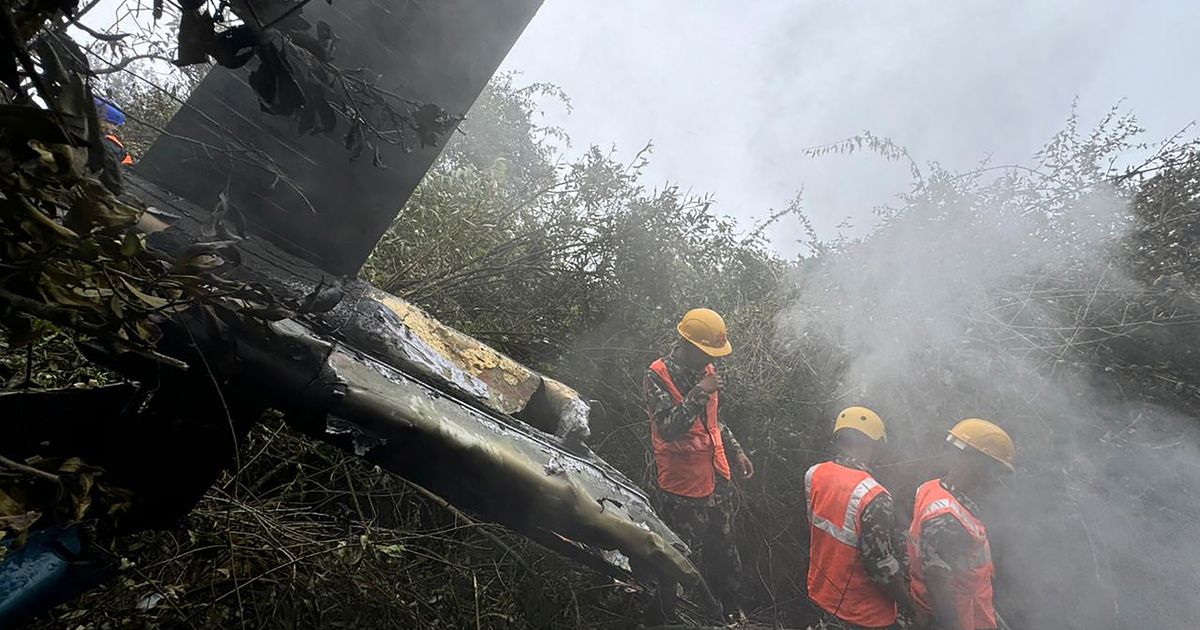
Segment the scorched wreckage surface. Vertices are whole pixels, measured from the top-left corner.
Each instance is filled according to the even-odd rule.
[[[131,364],[125,374],[143,385],[114,387],[92,399],[114,424],[110,437],[74,445],[101,465],[113,459],[114,477],[147,488],[140,512],[147,521],[185,511],[213,479],[236,444],[227,442],[230,424],[243,433],[265,407],[281,410],[292,427],[333,443],[428,488],[473,513],[501,522],[545,545],[616,576],[638,575],[677,583],[700,580],[680,540],[654,514],[643,491],[586,448],[588,404],[575,391],[434,320],[418,308],[353,277],[444,145],[447,134],[371,141],[354,132],[297,134],[295,117],[272,115],[252,71],[217,68],[206,77],[143,160],[125,175],[125,190],[149,206],[150,245],[175,256],[215,239],[231,279],[263,285],[302,314],[263,326],[214,321],[185,312],[166,323],[162,349],[190,366],[173,374],[146,374]],[[310,2],[295,17],[336,36],[336,63],[410,104],[415,116],[441,116],[452,125],[468,109],[537,8],[541,0],[406,2]],[[192,382],[218,398],[230,421],[177,427],[171,435],[137,416],[147,404],[188,404],[187,394],[172,400],[166,381],[185,391]],[[225,449],[177,456],[188,463],[191,488],[164,490],[141,478],[170,460],[182,437],[201,447],[214,441]],[[331,103],[339,121],[352,121],[360,102]],[[30,445],[45,437],[33,432],[21,438]],[[193,400],[197,419],[208,405]]]

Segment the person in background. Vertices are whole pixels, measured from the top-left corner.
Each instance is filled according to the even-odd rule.
[[[950,429],[947,439],[955,448],[948,474],[940,479],[928,481],[917,489],[908,545],[912,595],[916,608],[918,625],[939,630],[989,630],[1003,627],[995,610],[993,598],[994,568],[986,529],[977,506],[971,497],[983,491],[989,483],[1002,475],[1013,471],[1014,443],[1004,430],[989,421],[978,419],[965,419]]]
[[[732,351],[724,320],[713,310],[701,308],[686,312],[677,327],[680,338],[670,353],[652,363],[644,378],[645,405],[650,421],[650,431],[657,468],[657,478],[665,520],[690,548],[693,560],[730,617],[744,618],[739,599],[741,563],[733,533],[733,492],[730,457],[741,479],[750,479],[754,474],[754,467],[741,446],[719,417],[720,398],[725,382],[712,364],[712,359],[729,355]]]
[[[123,112],[115,105],[109,101],[95,96],[95,103],[97,108],[102,134],[106,149],[113,157],[115,162],[124,166],[132,165],[134,160],[125,147],[118,134],[118,129],[125,124],[126,118]]]
[[[893,500],[889,492],[872,476],[870,467],[880,447],[887,440],[885,424],[878,414],[864,407],[849,407],[838,414],[833,431],[835,459],[812,466],[805,475],[806,502],[810,527],[810,560],[807,584],[809,598],[823,610],[825,615],[821,628],[845,630],[896,628],[899,609],[907,613],[911,608],[904,562],[900,552]]]

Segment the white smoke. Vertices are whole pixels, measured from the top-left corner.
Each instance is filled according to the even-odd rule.
[[[846,358],[834,405],[866,403],[888,420],[895,464],[882,466],[879,475],[908,510],[914,486],[938,473],[945,429],[964,417],[986,417],[1007,428],[1017,443],[1018,473],[984,503],[1001,574],[997,596],[1003,613],[1016,628],[1191,627],[1200,615],[1200,582],[1191,545],[1200,533],[1192,492],[1200,478],[1200,451],[1193,445],[1191,421],[1170,408],[1140,397],[1146,384],[1131,380],[1111,364],[1117,346],[1195,342],[1154,331],[1137,314],[1147,289],[1128,277],[1121,262],[1122,247],[1134,225],[1128,186],[1111,184],[1113,157],[1128,149],[1138,129],[1131,119],[1112,116],[1093,135],[1078,134],[1073,121],[1028,167],[984,167],[965,176],[934,168],[867,238],[824,251],[797,276],[799,300],[779,318],[780,338],[797,351],[835,345]]]

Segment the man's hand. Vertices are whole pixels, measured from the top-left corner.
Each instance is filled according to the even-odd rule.
[[[750,459],[743,453],[738,453],[735,458],[735,461],[740,475],[742,479],[749,479],[753,477],[755,472],[754,467]]]
[[[725,380],[718,374],[706,374],[699,382],[696,387],[700,389],[704,394],[709,395],[717,391],[725,389]]]

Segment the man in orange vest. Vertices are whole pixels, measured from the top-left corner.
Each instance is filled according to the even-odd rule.
[[[947,476],[924,483],[917,491],[908,543],[912,594],[919,622],[940,630],[988,630],[1003,627],[996,613],[993,600],[994,569],[986,529],[971,495],[976,495],[997,477],[1013,470],[1014,444],[1005,431],[989,421],[978,419],[965,419],[950,430],[947,439],[956,449]]]
[[[893,628],[898,620],[898,607],[906,612],[911,608],[894,515],[894,504],[890,493],[874,479],[869,468],[881,444],[886,441],[886,427],[877,413],[864,407],[850,407],[839,413],[834,426],[835,459],[814,465],[805,475],[806,502],[810,527],[810,559],[807,585],[809,598],[825,612],[822,628],[845,630]]]
[[[729,454],[741,478],[748,479],[754,475],[754,466],[726,425],[720,421],[718,412],[724,381],[712,364],[712,359],[729,355],[732,351],[723,319],[714,311],[702,308],[688,311],[677,326],[680,339],[670,353],[654,362],[644,377],[644,390],[665,520],[689,547],[694,561],[724,607],[735,616],[742,616],[738,601],[741,564],[733,536],[733,493]]]
[[[125,114],[115,105],[109,101],[98,97],[94,97],[99,116],[101,130],[104,140],[106,149],[113,157],[115,162],[124,166],[129,166],[133,164],[134,160],[117,134],[118,128],[126,123]]]

